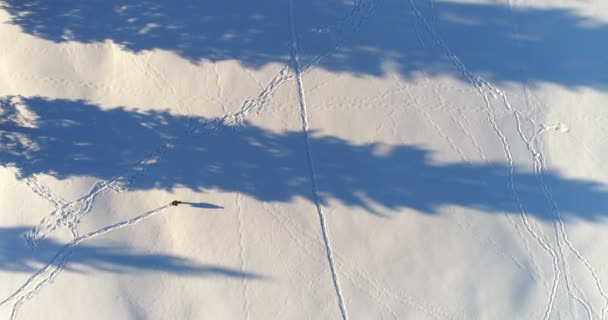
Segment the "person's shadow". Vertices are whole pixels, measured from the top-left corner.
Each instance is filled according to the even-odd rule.
[[[180,205],[187,205],[194,208],[209,209],[223,209],[223,207],[221,206],[216,205],[208,203],[202,202],[190,202],[180,201]]]

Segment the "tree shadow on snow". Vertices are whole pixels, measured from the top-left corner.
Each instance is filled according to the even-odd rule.
[[[140,190],[186,188],[194,190],[214,190],[243,193],[260,201],[286,202],[299,198],[315,202],[311,189],[311,178],[307,165],[303,134],[299,131],[274,132],[247,123],[237,127],[227,126],[217,119],[172,115],[165,111],[134,112],[121,108],[104,110],[83,101],[53,100],[42,98],[5,97],[0,100],[0,165],[17,167],[22,178],[43,173],[61,179],[85,176],[108,180],[121,176],[131,189]],[[519,206],[510,188],[510,168],[502,163],[469,164],[465,163],[434,164],[429,150],[408,145],[354,144],[337,137],[321,135],[313,131],[309,139],[314,160],[318,193],[323,205],[334,199],[347,206],[364,208],[371,212],[378,206],[391,210],[410,208],[429,214],[437,213],[442,206],[451,205],[477,209],[490,213],[519,213]],[[604,185],[592,181],[566,178],[555,172],[546,172],[542,177],[564,218],[588,220],[603,218],[608,202],[608,192]],[[512,175],[514,190],[526,212],[541,219],[556,220],[555,210],[547,199],[537,175],[515,168]],[[138,174],[142,159],[153,159],[143,174]]]
[[[294,12],[301,65],[306,66],[322,56],[317,66],[333,72],[346,72],[362,75],[383,75],[387,65],[392,65],[403,77],[410,78],[421,72],[434,76],[450,75],[460,79],[463,75],[445,56],[455,54],[468,70],[493,82],[510,82],[531,84],[552,83],[570,87],[591,87],[605,91],[608,84],[608,24],[579,15],[573,10],[561,9],[509,8],[505,5],[461,3],[450,1],[365,0],[356,2],[339,0],[315,0],[311,1],[295,1]],[[9,14],[8,23],[19,26],[26,33],[58,43],[72,41],[84,43],[98,43],[110,40],[129,51],[166,50],[192,62],[234,60],[249,68],[258,68],[270,63],[290,63],[290,25],[287,1],[261,0],[146,1],[136,0],[110,0],[80,1],[2,0],[0,4]]]
[[[211,265],[204,265],[185,258],[170,255],[133,252],[118,246],[93,246],[85,244],[80,244],[77,251],[70,256],[69,262],[63,266],[65,270],[77,272],[87,272],[91,270],[96,270],[120,273],[138,271],[146,271],[172,273],[181,275],[200,276],[215,276],[259,279],[258,275],[229,268]],[[8,228],[0,228],[0,270],[5,270],[13,272],[30,273],[36,271],[43,266],[49,263],[54,266],[64,262],[64,259],[54,259],[54,255],[69,249],[65,244],[47,238],[39,241],[37,250],[33,250],[27,246],[23,239],[22,235],[29,231],[32,227],[10,227]]]

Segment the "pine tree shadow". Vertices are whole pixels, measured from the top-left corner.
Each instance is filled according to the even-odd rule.
[[[69,261],[63,266],[64,270],[75,272],[86,273],[93,271],[101,271],[117,273],[138,272],[159,272],[175,274],[186,276],[214,276],[257,279],[262,279],[259,275],[230,268],[212,265],[203,265],[189,259],[170,255],[161,254],[139,253],[128,250],[121,246],[113,246],[89,245],[85,244],[78,245],[78,250],[70,256]],[[38,270],[43,266],[50,263],[54,266],[64,260],[58,259],[53,259],[55,255],[66,248],[65,244],[47,238],[39,241],[37,249],[33,250],[27,246],[22,236],[32,228],[28,227],[6,227],[0,229],[0,269],[18,273],[31,273]]]
[[[0,165],[17,167],[22,178],[38,174],[47,174],[59,179],[87,176],[107,180],[126,177],[125,183],[133,190],[188,188],[194,190],[214,190],[243,193],[260,201],[288,202],[298,198],[314,202],[311,192],[311,177],[307,168],[303,134],[299,131],[274,132],[248,123],[235,127],[225,125],[218,119],[173,115],[166,111],[135,112],[119,108],[105,110],[83,101],[53,100],[42,98],[5,97],[0,100],[2,115],[0,125]],[[511,176],[509,167],[501,163],[470,164],[466,163],[435,164],[431,160],[432,153],[428,150],[408,145],[354,144],[340,138],[312,132],[310,138],[316,169],[315,177],[320,199],[325,205],[330,200],[338,201],[347,206],[363,208],[373,213],[373,206],[379,206],[391,210],[410,208],[426,214],[436,214],[442,206],[451,205],[477,209],[489,213],[520,213],[520,205],[530,214],[545,220],[558,219],[550,198],[555,199],[563,218],[595,221],[603,218],[608,199],[606,186],[593,181],[565,178],[555,172],[545,172],[542,178],[532,173],[515,168]],[[141,166],[140,159],[154,159],[142,176],[132,169]],[[543,190],[542,182],[550,191],[550,195]],[[513,190],[509,187],[512,179]]]
[[[295,1],[295,17],[302,65],[306,66],[323,57],[316,65],[331,72],[345,72],[361,75],[383,75],[389,62],[403,77],[412,78],[421,72],[435,76],[449,75],[460,79],[463,73],[446,59],[446,55],[453,54],[472,72],[493,82],[530,84],[551,83],[569,87],[588,87],[605,90],[608,84],[608,40],[608,24],[565,9],[510,8],[504,5],[463,3],[452,1],[433,1],[431,7],[427,1],[361,0],[358,6],[343,0]],[[26,33],[55,42],[99,43],[110,40],[131,52],[162,50],[172,52],[192,62],[235,60],[249,68],[258,68],[270,63],[290,63],[288,3],[271,0],[247,0],[161,1],[138,0],[78,1],[4,0],[0,3],[9,15],[8,23],[19,26]],[[451,52],[437,42],[440,36]]]

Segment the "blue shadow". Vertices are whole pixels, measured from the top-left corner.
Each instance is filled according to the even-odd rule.
[[[199,203],[182,201],[179,205],[186,205],[190,206],[194,208],[209,209],[223,209],[223,207],[221,206],[216,205],[208,203],[200,202]]]
[[[260,201],[288,202],[298,198],[314,202],[304,146],[304,137],[301,131],[274,132],[248,123],[239,127],[226,126],[217,119],[173,115],[166,111],[135,112],[119,108],[105,110],[84,101],[54,100],[37,97],[28,98],[6,97],[0,100],[0,106],[4,112],[0,126],[0,165],[18,168],[21,178],[43,173],[61,179],[86,176],[109,180],[129,174],[137,161],[150,156],[157,160],[142,175],[134,173],[128,182],[131,189],[140,190],[187,188],[194,190],[216,190],[245,194]],[[375,204],[390,210],[409,208],[428,214],[436,214],[442,206],[452,205],[477,209],[490,213],[519,213],[520,203],[529,214],[548,220],[557,219],[553,206],[543,191],[540,177],[531,172],[514,169],[511,176],[509,166],[501,163],[459,163],[437,164],[431,161],[432,151],[409,145],[355,144],[340,138],[311,132],[310,141],[316,168],[316,181],[321,202],[325,204],[332,198],[347,206],[371,209]],[[542,177],[542,181],[550,190],[564,218],[580,219],[593,221],[604,217],[608,203],[608,192],[605,185],[592,181],[564,177],[548,170]],[[39,120],[26,126],[16,115],[16,99]],[[511,180],[520,202],[516,201],[509,186]],[[150,150],[159,150],[160,158],[149,154]],[[207,205],[192,203],[194,207]],[[165,150],[158,145],[168,145]]]
[[[434,76],[449,75],[461,79],[463,74],[448,61],[445,48],[436,42],[438,34],[468,70],[493,82],[534,84],[551,83],[569,87],[587,87],[606,90],[608,83],[608,24],[581,15],[572,10],[562,9],[509,8],[499,4],[487,5],[441,1],[415,1],[416,11],[407,0],[362,0],[359,7],[342,0],[314,0],[310,1],[295,1],[294,10],[302,64],[306,66],[322,55],[318,66],[330,71],[366,75],[383,75],[389,61],[403,77],[410,78],[421,72]],[[132,52],[161,49],[172,52],[192,62],[234,60],[249,68],[259,68],[270,63],[288,64],[290,59],[288,7],[286,1],[262,0],[234,0],[166,1],[116,0],[73,1],[3,0],[0,4],[9,14],[8,23],[19,26],[26,33],[58,43],[70,41],[85,43],[98,43],[109,40]]]
[[[116,246],[92,246],[81,243],[76,251],[69,255],[69,261],[63,266],[65,270],[84,273],[93,270],[120,273],[150,271],[192,276],[216,276],[242,278],[261,279],[259,275],[238,270],[214,265],[203,265],[182,257],[160,254],[144,254],[130,251],[122,247]],[[32,227],[18,227],[0,228],[0,270],[5,270],[13,272],[30,273],[38,270],[42,265],[63,263],[66,259],[53,259],[56,254],[67,248],[65,244],[49,239],[39,240],[37,250],[31,250],[23,239],[23,234],[29,231]]]

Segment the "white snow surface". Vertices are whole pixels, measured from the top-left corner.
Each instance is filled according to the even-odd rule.
[[[0,318],[10,319],[608,319],[608,168],[604,165],[608,155],[608,2],[601,0],[312,0],[185,1],[114,0],[72,1],[0,0]]]

